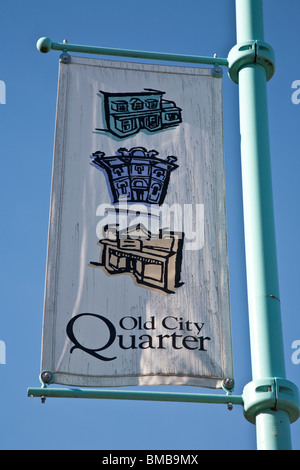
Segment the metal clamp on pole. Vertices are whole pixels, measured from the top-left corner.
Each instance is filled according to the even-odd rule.
[[[270,409],[273,411],[283,411],[289,414],[290,423],[294,422],[300,417],[299,398],[298,388],[290,381],[280,378],[267,378],[265,379],[257,380],[253,381],[246,385],[243,392],[244,410],[244,414],[246,419],[254,425],[256,421],[256,416],[265,410]]]
[[[228,58],[229,69],[228,72],[231,79],[236,83],[238,83],[238,75],[240,70],[245,66],[252,64],[262,65],[266,71],[266,77],[267,81],[271,79],[275,72],[275,57],[274,52],[271,46],[263,41],[256,40],[254,41],[249,41],[240,43],[233,47],[229,53]]]

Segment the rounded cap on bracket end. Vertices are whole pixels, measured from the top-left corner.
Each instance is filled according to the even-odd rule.
[[[39,51],[43,53],[47,53],[51,51],[52,46],[52,42],[50,38],[45,37],[38,39],[36,46]]]

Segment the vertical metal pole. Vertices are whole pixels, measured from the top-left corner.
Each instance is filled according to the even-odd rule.
[[[253,381],[273,377],[285,378],[285,371],[277,265],[273,207],[269,138],[266,84],[266,68],[256,59],[253,63],[247,63],[238,71],[242,170],[247,280]],[[257,443],[258,449],[291,449],[291,444],[289,416],[287,412],[268,409],[261,411],[256,417]],[[264,41],[262,4],[262,0],[236,0],[237,44]]]

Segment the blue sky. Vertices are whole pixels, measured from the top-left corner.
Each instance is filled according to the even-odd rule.
[[[197,55],[226,57],[235,43],[235,8],[233,0],[217,0],[206,2],[199,0],[130,1],[112,0],[108,2],[88,0],[84,3],[54,0],[46,5],[35,0],[27,1],[2,2],[0,23],[1,55],[0,79],[6,84],[6,104],[0,104],[1,132],[0,146],[1,150],[1,296],[0,337],[6,348],[6,364],[0,364],[0,448],[5,449],[170,449],[256,449],[255,427],[244,419],[242,407],[236,406],[230,412],[225,405],[213,405],[62,399],[49,399],[42,405],[39,398],[27,398],[27,387],[39,386],[39,373],[46,257],[56,102],[59,51],[41,55],[36,48],[36,40],[45,35],[58,42],[67,39],[69,43]],[[299,146],[299,123],[300,105],[292,103],[292,83],[300,78],[300,70],[296,59],[299,53],[299,1],[293,0],[283,3],[264,0],[265,39],[274,48],[276,56],[276,73],[268,85],[270,137],[278,261],[287,378],[300,386],[300,365],[292,362],[292,343],[300,339],[299,304],[299,268],[300,260],[299,237],[299,177],[300,171]],[[238,88],[223,71],[226,190],[231,308],[235,378],[236,382],[235,393],[240,394],[251,378],[242,210],[238,100]],[[294,449],[300,449],[300,420],[291,426]],[[196,391],[182,386],[181,391]]]

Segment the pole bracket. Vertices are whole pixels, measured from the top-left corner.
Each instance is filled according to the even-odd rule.
[[[213,76],[220,77],[222,76],[222,69],[218,66],[228,66],[228,59],[215,56],[213,57],[198,56],[169,53],[145,51],[132,50],[109,48],[94,46],[89,46],[73,44],[70,44],[65,41],[62,43],[53,42],[49,37],[43,37],[38,40],[36,45],[38,50],[43,53],[48,53],[52,50],[63,51],[64,55],[70,52],[111,56],[136,58],[141,59],[189,63],[205,65],[214,65]],[[61,57],[62,62],[67,63],[68,58]]]
[[[275,57],[274,52],[271,46],[263,41],[257,40],[253,40],[251,41],[243,42],[238,44],[231,49],[228,56],[228,73],[230,78],[236,83],[238,83],[238,75],[240,70],[247,65],[255,64],[263,66],[265,68],[267,81],[271,79],[275,71]]]
[[[267,410],[278,411],[284,411],[289,414],[290,423],[294,422],[300,417],[299,398],[298,388],[291,382],[282,378],[264,378],[266,379],[255,380],[246,385],[243,391],[244,413],[246,419],[253,424],[255,424],[256,416],[261,413]]]

